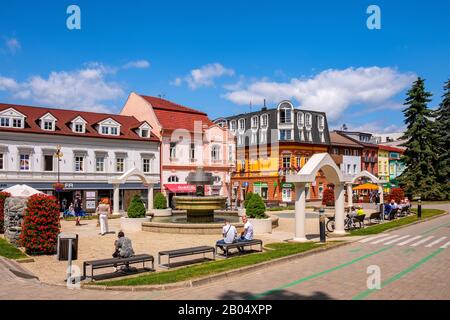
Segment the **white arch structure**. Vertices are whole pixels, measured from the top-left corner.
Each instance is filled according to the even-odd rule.
[[[148,187],[148,193],[147,197],[148,197],[147,213],[150,213],[153,207],[153,194],[154,184],[158,183],[158,181],[146,176],[143,172],[136,168],[132,168],[117,178],[110,179],[108,183],[113,184],[113,214],[120,215],[119,202],[119,193],[120,185],[126,183],[129,177],[135,176],[139,178],[144,185]]]
[[[345,185],[347,185],[348,196],[348,200],[350,207],[352,204],[352,187],[358,178],[365,177],[370,179],[375,183],[379,185],[380,191],[380,201],[383,197],[381,184],[385,182],[380,180],[368,172],[364,171],[355,176],[344,175],[328,153],[319,153],[312,156],[301,170],[296,174],[286,176],[286,182],[294,183],[296,196],[295,207],[295,234],[294,241],[307,241],[305,231],[306,214],[305,210],[306,202],[305,185],[315,181],[318,171],[322,170],[326,177],[327,181],[335,185],[334,191],[335,195],[335,234],[341,235],[345,234],[344,226],[345,214]]]

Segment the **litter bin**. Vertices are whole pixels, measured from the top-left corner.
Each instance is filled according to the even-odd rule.
[[[57,252],[57,257],[59,261],[68,261],[69,259],[69,245],[71,242],[72,246],[71,255],[71,260],[77,260],[78,246],[78,234],[61,233],[58,235]]]

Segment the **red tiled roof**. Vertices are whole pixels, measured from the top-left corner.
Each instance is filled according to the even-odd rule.
[[[0,111],[12,108],[26,116],[24,129],[16,128],[10,128],[0,127],[0,131],[33,133],[42,134],[52,134],[69,136],[90,137],[121,140],[156,141],[160,141],[153,135],[149,138],[141,138],[135,131],[142,123],[134,117],[103,113],[85,112],[80,111],[49,108],[0,103]],[[100,134],[95,127],[96,124],[109,118],[113,119],[121,125],[119,136],[107,135]],[[57,119],[55,131],[47,131],[41,129],[39,119],[47,113],[51,113]],[[76,133],[71,130],[71,121],[80,115],[87,122],[85,133]]]
[[[156,115],[164,130],[185,129],[189,131],[194,131],[194,125],[195,121],[201,121],[203,125],[207,125],[208,127],[215,124],[208,118],[206,113],[190,108],[177,104],[167,100],[155,97],[141,95],[141,97],[151,104],[154,110]]]
[[[405,150],[400,148],[384,145],[380,145],[382,144],[378,145],[380,150],[390,151],[394,152],[403,153],[404,151]]]
[[[343,135],[336,132],[330,132],[330,141],[332,146],[344,146],[358,148],[363,148],[360,144],[351,139],[350,139]]]

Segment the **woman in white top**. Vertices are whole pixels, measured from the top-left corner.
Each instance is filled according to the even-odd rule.
[[[102,236],[109,232],[108,223],[108,216],[109,216],[111,212],[110,211],[109,200],[106,198],[101,200],[96,210],[96,212],[99,216],[100,228],[100,233]]]

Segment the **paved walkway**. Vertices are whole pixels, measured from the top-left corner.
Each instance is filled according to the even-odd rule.
[[[382,237],[376,235],[343,247],[273,266],[244,275],[198,287],[156,292],[123,292],[70,289],[44,284],[34,279],[26,279],[10,271],[11,268],[0,262],[0,281],[2,285],[0,299],[177,299],[393,299],[450,299],[450,243],[450,214],[433,220],[414,225],[386,234]],[[379,269],[381,277],[381,290],[367,290],[367,284],[370,268]],[[450,210],[450,205],[441,205],[443,209]]]

